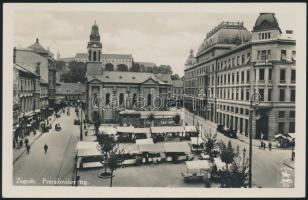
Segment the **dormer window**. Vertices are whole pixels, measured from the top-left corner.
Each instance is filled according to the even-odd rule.
[[[132,79],[135,79],[135,77],[132,77]]]
[[[119,76],[120,79],[122,79],[122,76]]]
[[[105,76],[105,78],[109,78],[109,76]]]
[[[260,41],[262,39],[270,39],[271,37],[271,33],[269,32],[265,33],[259,33],[259,37]]]

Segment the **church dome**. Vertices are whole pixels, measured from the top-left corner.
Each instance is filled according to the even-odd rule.
[[[99,29],[95,21],[94,25],[93,25],[91,30],[90,41],[100,41]]]
[[[36,42],[28,47],[29,48],[33,50],[38,53],[47,53],[47,50],[39,43],[39,39],[37,38],[36,37]]]
[[[260,13],[260,14],[256,21],[255,25],[253,29],[253,31],[260,31],[272,29],[277,29],[281,32],[279,25],[274,13]]]
[[[222,22],[212,30],[211,31],[207,33],[207,36],[200,46],[199,45],[198,53],[215,45],[216,44],[229,44],[238,45],[251,39],[251,33],[244,27],[242,22]]]

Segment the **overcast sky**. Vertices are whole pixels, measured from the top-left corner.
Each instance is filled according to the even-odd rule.
[[[167,13],[113,12],[72,12],[68,11],[64,12],[43,12],[37,11],[35,12],[19,12],[14,14],[14,45],[22,47],[27,47],[35,42],[35,38],[39,38],[41,44],[45,47],[49,47],[55,55],[58,49],[62,57],[74,57],[76,53],[87,52],[86,48],[92,26],[95,20],[99,27],[100,34],[103,45],[103,53],[132,54],[135,61],[153,62],[158,65],[163,64],[171,65],[174,72],[183,76],[184,64],[191,48],[196,52],[200,44],[205,37],[206,33],[222,21],[243,21],[246,28],[251,31],[257,18],[259,13],[232,14],[220,13],[177,13],[173,12]],[[296,35],[295,24],[289,23],[292,15],[285,13],[276,13],[276,17],[283,32],[287,29],[293,29]]]

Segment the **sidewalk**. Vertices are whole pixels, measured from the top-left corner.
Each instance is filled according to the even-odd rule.
[[[295,161],[292,161],[291,159],[287,159],[283,161],[283,164],[289,167],[290,168],[294,169],[295,168],[294,164],[295,166]]]
[[[24,143],[23,146],[20,148],[13,148],[13,165],[26,151],[26,147]],[[30,146],[41,136],[43,135],[40,130],[36,130],[36,134],[34,135],[32,131],[27,137],[26,135],[24,139],[23,140],[23,141],[27,138],[29,141]],[[56,118],[53,116],[51,116],[52,120],[50,121],[54,121]]]
[[[202,123],[205,125],[209,126],[212,129],[214,129],[214,133],[215,133],[217,128],[217,124],[208,120],[205,120],[204,118],[195,115],[195,127],[197,124],[197,122]],[[237,134],[237,139],[244,143],[249,144],[249,137],[242,134]],[[252,139],[252,145],[258,147],[260,146],[261,141],[258,139]],[[276,147],[274,143],[272,141],[272,149],[286,150],[290,150],[290,148],[282,148]],[[185,114],[191,117],[193,117],[193,114],[189,112],[186,109]],[[269,141],[264,140],[263,142],[266,143],[266,146],[268,150],[268,145]],[[221,134],[223,133],[217,132]]]

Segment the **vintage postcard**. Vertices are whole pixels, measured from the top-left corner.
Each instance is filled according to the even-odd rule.
[[[166,3],[129,3],[123,4],[101,3],[84,4],[72,3],[5,3],[3,17],[3,84],[3,173],[2,188],[4,197],[215,197],[305,197],[306,129],[306,3]]]

